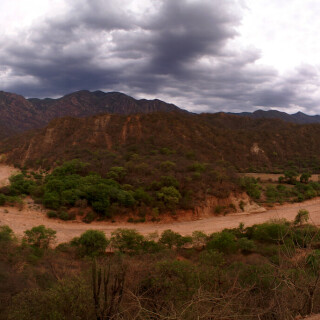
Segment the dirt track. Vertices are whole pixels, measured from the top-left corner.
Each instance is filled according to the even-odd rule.
[[[195,230],[200,230],[209,233],[223,230],[225,228],[230,228],[237,227],[241,221],[247,226],[267,221],[271,219],[285,218],[292,221],[300,208],[309,210],[311,219],[314,224],[320,225],[320,198],[316,198],[302,203],[290,204],[279,206],[265,212],[259,213],[252,213],[230,214],[226,216],[215,216],[201,220],[193,221],[169,223],[143,223],[137,224],[127,223],[95,222],[88,224],[76,221],[71,221],[65,222],[47,218],[44,211],[39,206],[35,206],[31,200],[27,200],[24,209],[20,211],[15,207],[0,207],[0,225],[9,225],[18,236],[22,236],[24,231],[38,225],[43,224],[57,231],[57,243],[69,241],[74,237],[78,236],[85,231],[89,229],[96,229],[103,230],[108,237],[116,228],[133,228],[145,235],[157,231],[160,233],[167,229],[171,229],[184,235],[189,235]],[[10,167],[0,165],[0,185],[5,183],[14,170]]]
[[[177,222],[168,224],[156,223],[143,223],[137,224],[127,223],[95,222],[88,224],[76,221],[71,221],[65,222],[58,220],[48,219],[43,211],[32,208],[28,208],[21,211],[14,207],[0,207],[0,225],[9,225],[17,235],[21,236],[25,230],[38,225],[43,224],[57,231],[57,243],[66,242],[79,235],[89,229],[96,229],[103,230],[108,237],[116,228],[133,228],[145,235],[157,231],[160,233],[167,229],[171,229],[184,235],[189,235],[195,230],[200,230],[209,233],[220,231],[225,228],[230,228],[237,227],[241,221],[247,226],[267,221],[271,219],[285,218],[289,220],[293,220],[299,209],[303,208],[309,210],[312,222],[320,226],[320,198],[316,198],[303,203],[280,206],[276,208],[262,213],[248,214],[232,214],[225,216],[216,216],[197,221]]]

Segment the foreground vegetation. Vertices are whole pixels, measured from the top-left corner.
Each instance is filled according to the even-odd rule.
[[[185,237],[168,229],[160,235],[154,234],[145,237],[131,229],[116,229],[108,240],[101,231],[89,230],[69,243],[59,245],[54,249],[50,248],[55,238],[55,231],[41,226],[26,231],[22,242],[17,241],[9,227],[0,226],[0,319],[38,320],[57,319],[185,319],[291,319],[296,316],[320,312],[320,229],[308,224],[308,211],[300,211],[293,223],[281,220],[245,228],[241,223],[240,227],[208,235],[196,230],[191,236]]]

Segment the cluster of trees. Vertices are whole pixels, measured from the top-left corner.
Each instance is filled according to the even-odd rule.
[[[300,202],[316,197],[320,195],[320,182],[312,181],[309,180],[311,176],[309,173],[304,173],[300,175],[299,181],[297,180],[298,174],[292,171],[286,171],[284,175],[279,178],[279,184],[267,184],[263,185],[259,180],[252,177],[241,177],[239,181],[240,187],[252,198],[259,201],[264,201],[264,199],[269,203],[281,203],[288,201]]]
[[[173,210],[179,206],[182,196],[179,190],[179,182],[171,175],[161,176],[159,180],[154,182],[149,186],[147,192],[142,185],[134,189],[132,185],[121,183],[126,175],[126,169],[122,167],[111,167],[104,177],[94,172],[88,172],[88,166],[84,163],[77,160],[73,160],[62,165],[54,169],[51,173],[44,175],[33,173],[32,175],[25,172],[15,175],[10,178],[10,186],[0,189],[0,201],[2,204],[12,196],[30,195],[38,202],[42,203],[46,208],[54,210],[49,212],[48,217],[59,217],[65,220],[71,218],[67,212],[68,208],[75,207],[85,208],[89,206],[99,215],[103,217],[111,217],[113,212],[117,209],[124,208],[150,207],[159,210]]]

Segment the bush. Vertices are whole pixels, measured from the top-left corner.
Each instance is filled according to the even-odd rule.
[[[233,253],[237,251],[237,244],[235,236],[231,233],[227,231],[223,231],[219,233],[215,233],[211,235],[211,240],[208,241],[207,244],[206,248],[209,250],[214,250],[219,251],[219,252],[228,254],[229,253]]]
[[[44,249],[48,248],[50,244],[56,237],[56,231],[52,230],[51,228],[47,228],[43,225],[39,225],[41,226],[33,227],[32,229],[28,230],[25,231],[24,241],[28,244],[35,247],[40,248],[44,248]]]
[[[176,164],[174,162],[170,161],[165,161],[161,163],[160,166],[161,170],[165,171],[169,171],[174,169],[176,166]]]
[[[143,245],[144,241],[144,237],[135,230],[131,229],[122,229],[120,228],[111,233],[111,244],[113,248],[117,249],[121,252],[125,252],[136,253],[142,250]]]
[[[310,178],[311,178],[311,174],[308,172],[303,172],[300,177],[300,182],[303,183],[308,183]]]
[[[192,241],[192,237],[185,237],[176,232],[173,231],[169,229],[167,230],[165,230],[161,235],[159,242],[164,245],[170,249],[174,247],[179,248],[186,244],[187,243],[191,243]]]
[[[294,220],[294,225],[300,225],[300,227],[303,223],[308,221],[309,219],[309,211],[308,211],[304,209],[300,209]]]
[[[242,177],[240,180],[240,185],[247,193],[250,197],[257,200],[258,199],[260,199],[261,193],[261,187],[256,179],[251,177]]]
[[[58,216],[57,212],[55,211],[48,211],[47,213],[47,217],[50,218],[57,218]]]
[[[85,232],[78,238],[76,238],[72,241],[77,247],[78,245],[80,255],[84,256],[86,255],[91,256],[95,256],[100,255],[104,253],[110,241],[107,239],[103,231],[95,230],[89,230]]]
[[[53,209],[55,210],[60,209],[59,208],[61,204],[59,194],[56,192],[46,192],[44,195],[43,199],[43,203],[46,208]]]
[[[5,204],[6,200],[6,196],[4,194],[0,194],[0,206],[3,206]]]
[[[70,216],[68,212],[63,210],[59,212],[58,216],[60,219],[65,221],[70,220]]]
[[[192,242],[195,247],[197,247],[204,246],[206,242],[208,237],[204,232],[200,231],[194,231],[192,234]]]
[[[255,249],[255,244],[253,240],[249,240],[248,238],[244,237],[239,239],[238,240],[238,245],[239,249],[245,252],[249,252]]]
[[[82,221],[86,223],[90,223],[95,220],[96,216],[91,210],[85,217]]]
[[[12,241],[14,236],[12,229],[9,226],[5,225],[4,226],[0,226],[0,242],[5,242]]]
[[[204,172],[206,169],[206,165],[202,163],[196,162],[195,163],[188,167],[188,170],[200,173]]]
[[[24,178],[26,177],[22,174],[17,174],[15,175],[14,175],[9,178],[10,184],[10,194],[14,196],[24,194],[29,195],[32,188],[36,186],[36,183],[32,180]]]
[[[162,176],[160,180],[160,183],[162,187],[168,187],[173,186],[171,187],[179,188],[179,183],[177,179],[172,176]]]
[[[274,222],[273,221],[254,226],[250,228],[247,228],[247,231],[251,229],[252,233],[252,239],[262,241],[268,242],[275,243],[283,242],[284,238],[290,235],[290,224],[286,221],[279,220]]]
[[[111,167],[106,176],[108,178],[113,179],[117,181],[121,181],[126,175],[127,174],[127,170],[123,167]]]
[[[169,187],[162,187],[158,193],[157,191],[157,197],[158,199],[163,201],[165,205],[169,208],[173,208],[176,207],[179,202],[181,198],[181,194],[180,193],[175,187],[171,186]]]

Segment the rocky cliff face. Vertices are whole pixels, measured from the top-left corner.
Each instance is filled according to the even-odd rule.
[[[22,132],[28,130],[42,127],[49,123],[53,119],[67,116],[78,117],[84,117],[103,113],[124,114],[182,111],[173,104],[169,104],[159,100],[137,100],[122,93],[115,92],[105,93],[101,91],[92,92],[88,91],[79,91],[65,96],[58,99],[26,99],[20,95],[4,92],[0,92],[0,136],[8,136],[14,133]]]

